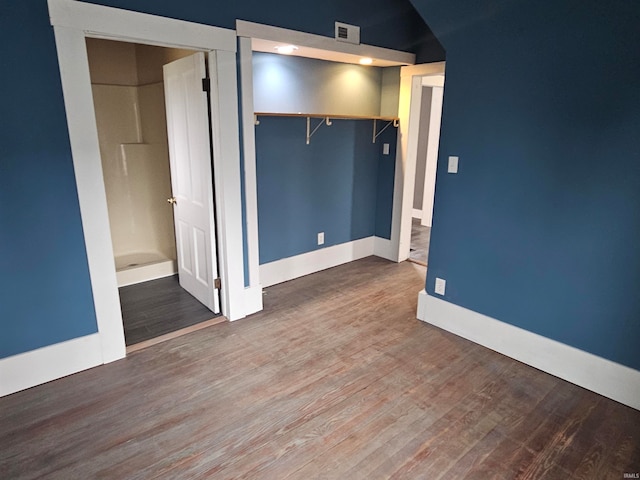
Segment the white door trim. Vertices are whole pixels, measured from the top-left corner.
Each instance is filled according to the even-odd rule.
[[[197,50],[222,50],[236,52],[235,32],[232,30],[147,14],[87,3],[75,0],[48,0],[50,23],[55,27],[65,27],[82,31],[88,36],[96,38],[104,38],[121,41]]]
[[[261,45],[254,45],[258,51],[268,51],[273,52],[273,47],[279,44],[290,44],[295,45],[301,49],[293,54],[307,57],[340,62],[358,64],[361,57],[370,57],[376,59],[377,65],[390,66],[411,65],[415,63],[416,55],[412,53],[374,46],[360,43],[354,44],[339,41],[335,38],[246,21],[237,19],[236,24],[237,36],[257,40]]]
[[[212,72],[212,84],[216,84],[216,93],[212,97],[212,124],[214,143],[214,160],[218,233],[221,243],[222,313],[231,319],[244,317],[243,303],[244,287],[243,283],[242,226],[240,220],[240,186],[236,72],[235,56],[236,44],[235,31],[70,0],[49,0],[51,23],[54,27],[71,147],[99,334],[101,342],[103,364],[126,356],[124,338],[108,219],[106,199],[91,89],[85,37],[96,37],[207,51],[216,50],[214,65],[209,65]]]
[[[254,104],[253,99],[253,75],[251,39],[246,37],[238,37],[238,52],[240,67],[240,92],[242,112],[241,122],[243,135],[244,174],[245,186],[245,207],[248,256],[249,288],[261,288],[261,283],[259,271],[259,244],[258,221],[257,186],[255,135]]]

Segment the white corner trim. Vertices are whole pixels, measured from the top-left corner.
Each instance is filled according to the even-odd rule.
[[[263,290],[261,285],[257,285],[259,286],[245,288],[245,315],[250,315],[258,312],[263,309]]]
[[[374,239],[374,255],[391,261],[396,261],[396,253],[393,247],[391,240],[390,240],[375,236]]]
[[[316,250],[295,256],[260,265],[260,276],[263,287],[267,287],[326,269],[373,255],[374,251],[374,237],[369,237]]]
[[[640,372],[628,367],[492,318],[429,295],[423,290],[418,295],[418,319],[431,324],[560,378],[634,408],[640,411]]]
[[[4,396],[59,378],[102,364],[101,347],[101,342],[99,334],[90,335],[48,346],[2,359],[0,361],[0,396]]]
[[[200,50],[217,50],[236,51],[236,38],[235,31],[181,20],[167,18],[72,0],[48,0],[50,19],[51,25],[82,30],[89,36],[104,38],[116,38],[121,41],[127,41]]]
[[[412,218],[416,218],[421,219],[422,217],[422,211],[423,210],[415,209],[416,208],[412,209]]]

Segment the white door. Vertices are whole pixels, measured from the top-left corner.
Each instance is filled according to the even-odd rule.
[[[179,281],[182,287],[215,313],[219,313],[219,298],[214,281],[218,276],[216,257],[211,151],[209,137],[210,128],[206,93],[203,89],[203,80],[206,76],[205,56],[200,52],[164,66],[164,82],[171,175],[176,240]]]

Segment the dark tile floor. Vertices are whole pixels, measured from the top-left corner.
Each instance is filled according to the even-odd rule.
[[[420,225],[420,219],[414,218],[412,220],[412,229],[409,259],[426,266],[428,258],[428,253],[430,241],[430,232],[431,228]]]
[[[125,334],[126,346],[131,345],[175,331],[213,318],[217,316],[192,296],[179,286],[178,275],[163,278],[125,287],[119,289]]]

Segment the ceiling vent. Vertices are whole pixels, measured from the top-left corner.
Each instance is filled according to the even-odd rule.
[[[335,22],[335,36],[336,40],[349,43],[356,44],[360,44],[360,27],[347,24],[339,22]]]

